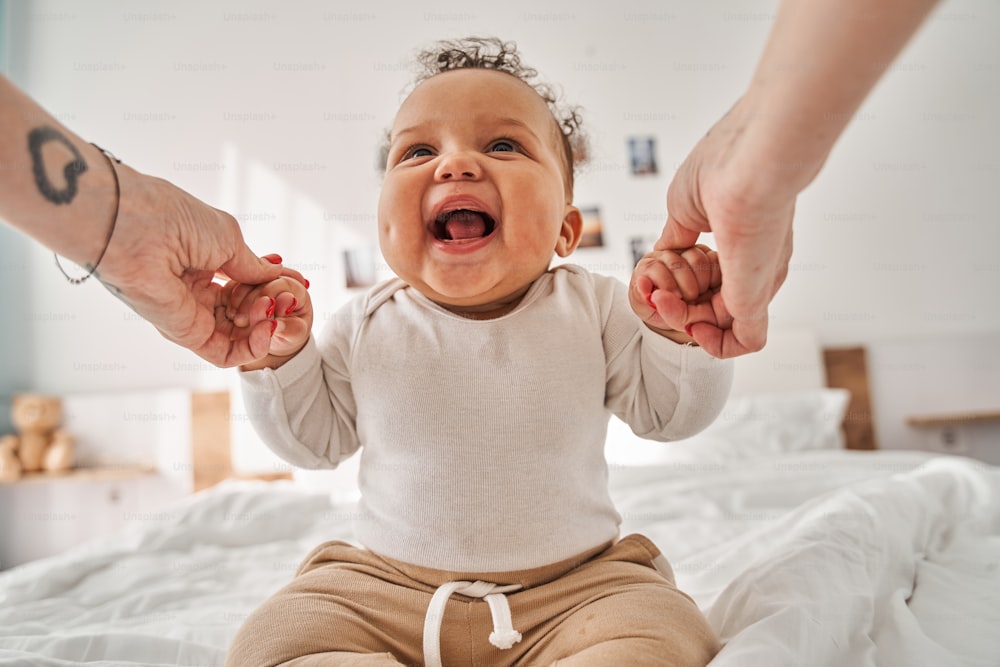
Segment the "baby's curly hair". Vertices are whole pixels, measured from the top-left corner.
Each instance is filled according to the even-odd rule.
[[[496,37],[473,36],[454,40],[442,40],[418,53],[416,61],[420,68],[409,90],[411,91],[422,82],[440,73],[460,69],[488,69],[506,73],[519,79],[531,87],[545,102],[555,120],[560,136],[563,150],[568,190],[572,193],[575,167],[586,162],[588,150],[587,141],[582,125],[580,107],[563,105],[554,87],[538,80],[538,73],[536,69],[526,66],[522,61],[515,42],[504,41]],[[379,155],[381,169],[385,168],[388,150],[389,134],[387,130]]]

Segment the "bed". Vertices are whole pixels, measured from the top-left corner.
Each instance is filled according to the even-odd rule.
[[[746,392],[738,371],[736,392],[716,424],[689,441],[662,446],[636,441],[624,425],[613,421],[608,440],[610,488],[623,519],[623,534],[640,531],[654,540],[671,560],[678,583],[703,609],[725,645],[712,664],[716,667],[759,665],[1000,665],[1000,473],[999,469],[970,459],[904,450],[875,449],[863,368],[863,349],[826,352],[825,362],[777,362],[761,356],[741,367],[742,377],[778,377],[762,391]],[[291,577],[304,555],[320,541],[350,538],[353,503],[292,482],[229,481],[184,498],[131,530],[0,574],[0,665],[221,665],[229,641],[248,613]]]

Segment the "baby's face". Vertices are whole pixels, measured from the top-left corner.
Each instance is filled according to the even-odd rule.
[[[449,310],[480,316],[500,315],[516,305],[532,282],[547,270],[554,252],[565,257],[575,248],[580,236],[580,215],[567,196],[564,161],[557,126],[546,104],[531,87],[509,74],[480,69],[446,71],[422,82],[402,104],[391,130],[386,172],[378,209],[380,242],[384,258],[400,278]]]

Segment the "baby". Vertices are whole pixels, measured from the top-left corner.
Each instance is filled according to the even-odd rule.
[[[260,286],[228,284],[228,315],[246,331],[269,319],[272,329],[269,354],[242,372],[246,406],[259,436],[282,458],[304,468],[331,468],[361,449],[356,537],[362,548],[338,541],[320,545],[307,557],[293,580],[249,617],[231,645],[227,664],[240,667],[264,665],[705,665],[718,649],[718,641],[694,602],[675,587],[671,569],[653,542],[640,535],[618,536],[621,519],[608,496],[604,444],[609,414],[620,416],[640,436],[666,441],[690,436],[713,421],[727,397],[732,366],[701,351],[681,329],[697,321],[719,321],[711,302],[722,281],[715,252],[703,247],[649,254],[636,268],[630,287],[572,264],[549,268],[554,254],[566,258],[581,240],[581,214],[572,204],[574,157],[580,143],[577,113],[564,110],[521,62],[512,45],[487,38],[441,44],[421,57],[429,69],[399,108],[389,135],[378,217],[381,250],[396,276],[344,307],[316,338],[311,335],[312,309],[307,291],[294,275]]]

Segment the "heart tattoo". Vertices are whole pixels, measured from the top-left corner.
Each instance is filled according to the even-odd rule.
[[[87,170],[87,166],[78,150],[73,144],[54,128],[47,126],[42,126],[31,131],[28,136],[28,145],[32,160],[34,178],[40,193],[49,201],[56,204],[68,204],[76,196],[78,176]],[[63,167],[63,172],[65,180],[65,187],[59,189],[50,181],[43,161],[42,148],[48,141],[56,141],[66,147],[72,154],[74,159]]]

